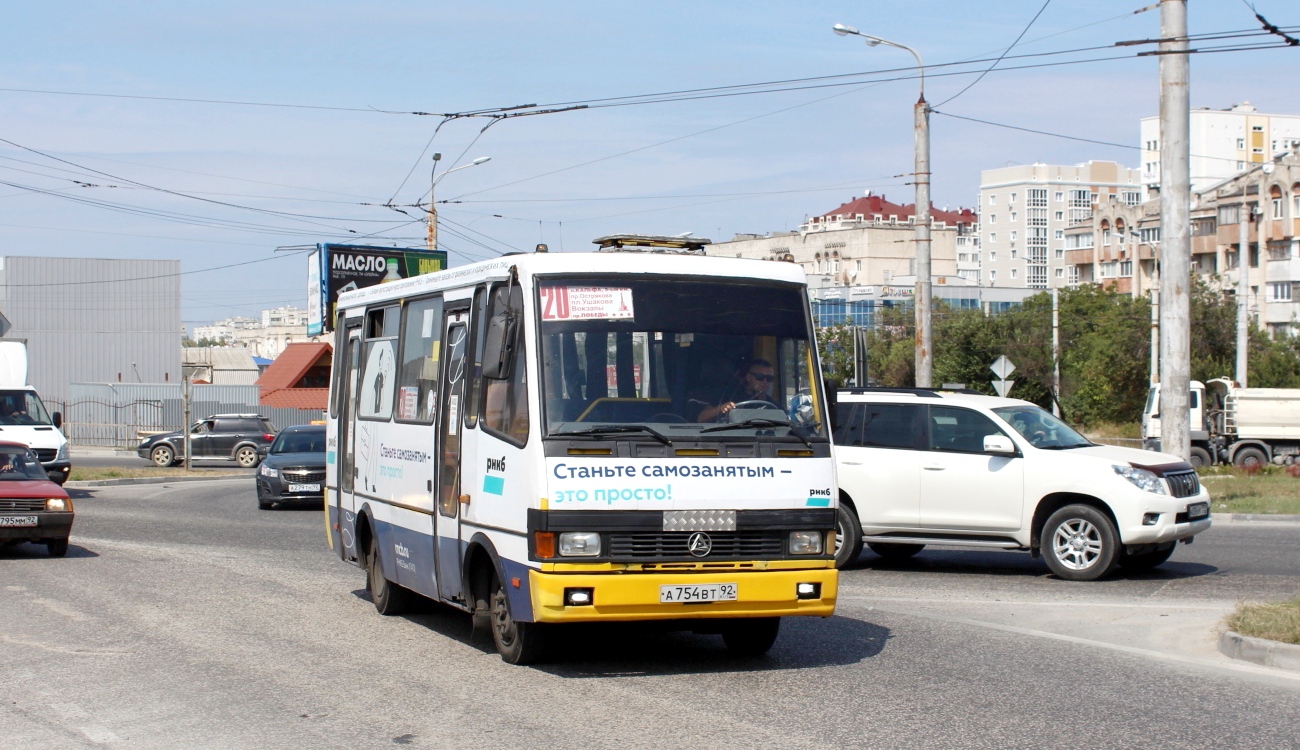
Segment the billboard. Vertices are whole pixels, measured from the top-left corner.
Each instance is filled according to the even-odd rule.
[[[309,256],[308,283],[308,335],[317,335],[333,329],[339,293],[447,269],[447,252],[439,250],[433,251],[373,246],[321,243]]]

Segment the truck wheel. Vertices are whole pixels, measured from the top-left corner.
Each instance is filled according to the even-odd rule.
[[[167,445],[159,445],[152,449],[150,456],[154,465],[160,467],[170,467],[175,462],[175,453],[171,446]]]
[[[737,658],[751,658],[761,656],[769,651],[779,634],[780,620],[779,616],[769,618],[739,619],[727,624],[722,633],[723,639],[729,653]]]
[[[921,551],[925,545],[917,544],[906,544],[890,543],[868,542],[867,546],[874,553],[887,560],[901,560],[911,558]]]
[[[1234,465],[1240,468],[1249,468],[1253,467],[1258,468],[1268,463],[1267,458],[1262,450],[1252,447],[1248,447],[1240,449],[1236,452],[1233,458]]]
[[[836,513],[836,533],[834,555],[836,568],[843,568],[857,560],[861,552],[862,542],[862,529],[858,518],[852,508],[841,502]]]
[[[1119,565],[1127,570],[1136,571],[1143,571],[1152,569],[1166,562],[1172,555],[1177,545],[1176,543],[1169,543],[1167,548],[1162,550],[1155,550],[1138,554],[1121,554],[1119,558]]]
[[[367,589],[378,612],[383,615],[388,616],[403,614],[410,608],[412,593],[406,589],[386,579],[383,574],[378,547],[378,540],[372,540],[366,552]]]
[[[1192,447],[1190,450],[1189,463],[1195,468],[1209,467],[1213,463],[1209,452],[1204,449],[1197,447]]]
[[[1042,532],[1042,552],[1049,569],[1060,578],[1073,581],[1091,581],[1103,576],[1113,567],[1118,551],[1118,536],[1113,524],[1105,514],[1090,506],[1077,504],[1063,507],[1049,517]]]
[[[536,662],[545,653],[545,626],[540,623],[514,622],[509,610],[508,597],[503,585],[494,573],[490,587],[491,593],[491,626],[495,647],[504,662],[515,665],[523,665]]]
[[[252,468],[258,464],[260,457],[257,450],[251,446],[244,445],[237,449],[234,457],[236,462],[240,467],[247,468]]]

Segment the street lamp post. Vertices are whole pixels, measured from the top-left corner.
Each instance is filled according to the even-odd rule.
[[[913,48],[861,32],[855,28],[837,23],[832,30],[840,36],[852,35],[862,37],[869,46],[885,45],[908,51],[915,57],[919,73],[919,96],[914,108],[915,164],[914,168],[915,206],[916,280],[914,298],[916,327],[915,342],[916,387],[931,387],[933,354],[932,327],[932,283],[931,240],[929,107],[924,95],[924,67],[920,55]]]
[[[441,174],[435,174],[437,163],[441,158],[441,153],[434,152],[433,156],[434,166],[431,175],[431,186],[429,196],[429,203],[427,237],[427,250],[432,251],[437,249],[437,216],[435,196],[436,185],[449,174],[490,161],[491,157],[480,157],[467,164],[452,168]]]

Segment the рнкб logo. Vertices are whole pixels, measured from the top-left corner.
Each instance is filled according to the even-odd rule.
[[[697,557],[704,557],[710,554],[712,547],[712,541],[708,534],[701,532],[696,532],[691,535],[688,540],[688,550],[691,555]]]

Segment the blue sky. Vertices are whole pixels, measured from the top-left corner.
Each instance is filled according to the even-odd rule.
[[[432,163],[424,150],[441,118],[402,113],[444,113],[908,68],[910,54],[830,33],[841,22],[917,49],[930,69],[926,97],[943,112],[1137,147],[1139,118],[1157,113],[1157,63],[1152,57],[994,72],[954,101],[939,105],[974,79],[943,63],[997,57],[1043,6],[1042,0],[996,2],[578,2],[556,3],[337,2],[87,3],[50,0],[9,15],[0,73],[1,137],[0,184],[0,223],[6,255],[181,258],[184,320],[190,325],[305,300],[305,259],[274,248],[377,235],[368,242],[423,247],[421,211],[362,204],[415,204],[425,198]],[[455,265],[545,242],[554,250],[587,251],[596,236],[625,232],[698,235],[723,241],[737,232],[787,230],[868,190],[910,203],[911,115],[917,81],[900,81],[578,111],[502,120],[480,135],[485,119],[457,119],[444,124],[429,149],[444,154],[440,169],[486,155],[493,160],[448,176],[437,188],[441,223],[440,240]],[[981,170],[1019,163],[1112,159],[1137,167],[1137,151],[1028,134],[935,115],[932,121],[933,199],[939,207],[973,206]],[[1193,56],[1191,105],[1221,108],[1246,99],[1265,112],[1300,113],[1300,48]],[[1158,10],[1133,14],[1144,2],[1052,0],[1011,55],[1055,52],[1158,36]],[[1190,0],[1191,33],[1259,29],[1244,0]],[[1300,7],[1286,0],[1255,0],[1253,7],[1278,26],[1300,26]],[[1124,54],[1135,47],[1005,61],[1005,67]],[[159,99],[202,99],[303,106],[249,106]]]

